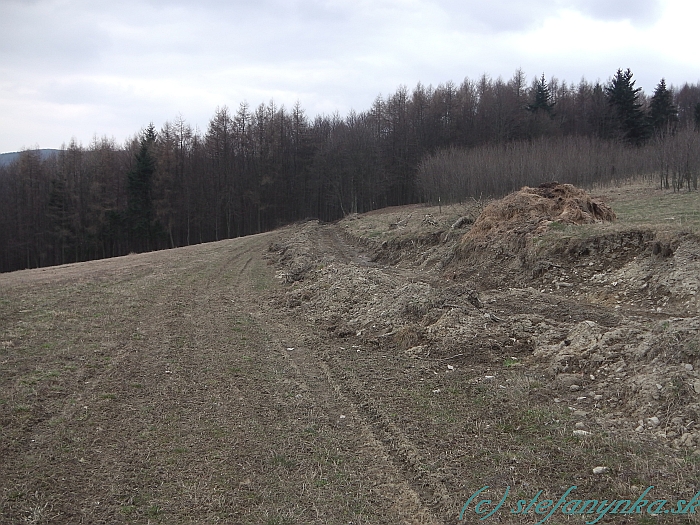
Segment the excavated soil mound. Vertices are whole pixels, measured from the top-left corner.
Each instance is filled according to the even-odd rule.
[[[536,188],[524,187],[520,190],[488,205],[477,219],[469,232],[465,234],[464,241],[481,241],[496,237],[506,237],[542,233],[551,222],[581,224],[613,220],[617,217],[609,206],[591,197],[587,192],[572,185],[551,182],[543,184]]]

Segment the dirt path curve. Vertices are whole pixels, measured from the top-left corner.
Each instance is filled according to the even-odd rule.
[[[349,264],[355,264],[363,267],[378,266],[371,261],[371,257],[363,251],[352,245],[344,239],[340,231],[336,226],[331,224],[323,227],[319,232],[318,236],[320,251],[325,254],[333,256],[337,258],[344,263]]]
[[[339,374],[343,364],[328,356],[325,340],[286,312],[277,311],[269,304],[276,285],[273,269],[263,257],[269,244],[280,232],[180,249],[0,276],[0,523],[439,523],[425,498],[435,492],[419,493],[394,449],[386,443],[388,430],[375,410],[364,406],[351,380]],[[331,233],[331,249],[346,262],[369,263]]]

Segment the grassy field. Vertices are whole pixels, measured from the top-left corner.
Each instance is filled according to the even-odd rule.
[[[239,240],[48,269],[0,275],[0,459],[0,523],[280,523],[311,522],[321,514],[348,522],[358,513],[369,518],[382,510],[382,503],[373,501],[358,467],[354,441],[345,440],[333,429],[341,409],[331,397],[308,400],[284,354],[297,336],[276,328],[264,296],[275,284],[272,269],[263,258],[270,236],[258,236]]]
[[[0,275],[0,523],[50,523],[413,524],[457,523],[465,503],[480,487],[490,487],[468,505],[461,523],[537,523],[545,514],[516,512],[518,500],[557,500],[571,485],[580,499],[634,500],[651,485],[650,500],[689,501],[700,488],[700,443],[679,447],[653,431],[635,432],[636,419],[626,400],[636,395],[612,377],[598,392],[580,369],[581,389],[573,389],[531,356],[536,347],[565,340],[572,329],[592,318],[602,330],[623,330],[631,338],[661,330],[662,323],[680,323],[681,313],[643,314],[574,297],[570,288],[540,294],[541,282],[523,287],[478,288],[482,309],[468,305],[454,290],[475,283],[456,283],[428,266],[461,235],[449,227],[458,217],[479,212],[478,202],[460,207],[392,209],[347,219],[338,225],[298,225],[267,234],[168,251]],[[699,230],[700,204],[697,192],[673,194],[636,185],[600,191],[619,215],[616,224],[556,228],[547,235],[593,237],[630,228],[651,228],[664,234]],[[687,397],[696,395],[686,384],[700,368],[700,355],[677,361],[696,365],[675,387],[664,379],[660,430],[670,433],[677,406],[690,436],[696,436]],[[274,276],[295,247],[272,250],[299,236],[298,252],[310,261],[305,279],[287,284]],[[599,523],[698,523],[698,514],[678,514],[658,513],[610,514]],[[393,244],[394,253],[412,253],[397,266],[370,263],[366,248]],[[508,489],[507,505],[482,522],[474,505],[488,498],[481,508],[491,510]],[[599,515],[567,516],[557,511],[546,523],[585,523]],[[639,375],[647,370],[642,359],[626,364]],[[449,234],[437,245],[421,244],[440,232]],[[680,345],[668,329],[668,356]],[[691,334],[696,312],[681,314]],[[507,267],[499,278],[509,284]]]

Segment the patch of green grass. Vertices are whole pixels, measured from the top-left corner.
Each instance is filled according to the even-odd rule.
[[[286,517],[275,516],[270,518],[266,521],[266,525],[286,525],[294,523],[294,522],[295,521],[290,518]]]
[[[272,459],[272,464],[275,466],[280,466],[286,469],[293,469],[296,465],[296,461],[289,459],[283,455],[275,454]]]
[[[640,516],[638,524],[641,525],[655,525],[659,523],[659,522],[657,517],[645,516]],[[666,507],[668,510],[668,505]]]
[[[614,202],[613,207],[621,223],[630,225],[671,228],[681,230],[698,231],[700,227],[700,194],[696,191],[686,191],[681,192],[661,191],[652,192],[642,195],[635,195],[631,198],[622,198]]]
[[[223,438],[227,436],[228,434],[227,429],[221,426],[212,426],[211,430],[210,430],[212,437],[219,438]]]
[[[133,514],[136,508],[134,505],[122,505],[120,508],[120,512],[125,515],[129,516]]]
[[[444,424],[446,423],[451,424],[457,422],[457,418],[453,410],[449,409],[438,410],[434,415],[433,420],[438,423]]]
[[[549,224],[549,229],[553,231],[565,231],[568,227],[569,225],[565,223],[559,221],[555,221]]]
[[[257,291],[265,291],[270,289],[275,283],[274,278],[266,268],[259,266],[255,266],[251,271],[251,275],[253,283],[253,288]]]
[[[147,508],[146,514],[150,517],[156,517],[160,516],[163,512],[163,510],[160,506],[156,505],[152,505]]]
[[[39,370],[20,379],[21,384],[29,385],[33,385],[44,380],[53,378],[61,376],[61,372],[57,370]]]
[[[18,501],[22,499],[25,495],[23,492],[16,490],[11,490],[7,495],[7,500],[10,501]]]
[[[696,357],[700,356],[700,341],[696,339],[693,339],[686,342],[683,349],[684,354],[690,357]]]
[[[686,463],[688,463],[694,465],[700,465],[700,454],[694,453],[688,453],[690,454],[686,455],[684,459]]]
[[[543,425],[550,422],[560,420],[558,416],[554,414],[550,411],[544,408],[533,408],[525,410],[521,414],[520,421],[525,424],[533,426],[535,428],[539,428]]]

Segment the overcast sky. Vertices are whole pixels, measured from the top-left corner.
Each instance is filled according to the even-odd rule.
[[[243,100],[253,108],[272,99],[289,108],[298,100],[308,116],[367,110],[378,95],[392,94],[402,84],[412,89],[419,81],[427,86],[487,75],[507,79],[520,67],[530,80],[542,74],[575,83],[582,79],[607,81],[618,68],[632,68],[638,86],[650,94],[662,76],[672,85],[700,82],[700,56],[697,36],[700,5],[696,0],[123,0],[0,0],[0,153],[29,148],[59,148],[73,138],[87,146],[95,135],[113,137],[120,144],[152,121],[157,127],[179,115],[204,131],[217,106],[228,105],[234,112]]]

